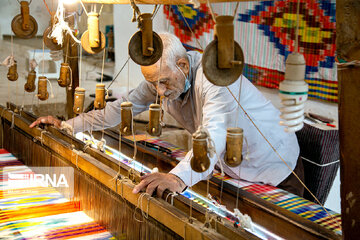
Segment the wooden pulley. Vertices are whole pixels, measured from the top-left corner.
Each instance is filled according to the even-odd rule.
[[[158,34],[152,31],[152,14],[144,13],[139,16],[140,22],[141,30],[135,33],[131,38],[129,42],[128,47],[129,54],[132,60],[136,63],[142,66],[147,66],[155,64],[160,58],[162,56],[163,48],[162,40]]]
[[[195,171],[200,173],[205,171],[209,168],[210,164],[210,160],[208,156],[207,140],[208,136],[205,132],[199,132],[201,133],[195,132],[192,137],[193,145],[193,156],[190,161],[191,168]]]
[[[12,30],[17,37],[26,39],[34,37],[37,32],[38,28],[38,26],[36,20],[30,15],[29,14],[29,2],[25,1],[21,1],[20,3],[21,7],[21,14],[16,15],[13,19],[11,25]]]
[[[74,98],[74,104],[73,109],[74,113],[79,114],[83,112],[85,96],[85,89],[83,88],[78,87],[75,89]]]
[[[121,120],[120,131],[122,135],[131,135],[133,126],[132,123],[132,108],[133,104],[130,102],[124,102],[122,103],[121,104]]]
[[[70,83],[70,68],[68,63],[61,63],[60,71],[60,75],[58,81],[59,86],[63,87],[67,87]]]
[[[48,91],[47,90],[47,82],[48,80],[46,76],[40,76],[38,79],[38,93],[37,95],[38,99],[43,101],[48,99],[49,95]]]
[[[203,55],[202,59],[202,63],[203,71],[208,80],[215,85],[220,86],[227,86],[235,82],[239,78],[242,73],[244,64],[244,57],[243,52],[240,46],[234,39],[234,33],[233,16],[216,16],[215,33],[215,38],[206,48]]]
[[[226,152],[224,158],[225,163],[230,167],[236,167],[240,165],[242,161],[242,156],[243,136],[243,129],[241,128],[228,128],[227,130],[226,143]]]
[[[58,43],[56,39],[57,38],[51,38],[49,37],[52,32],[53,27],[56,23],[57,21],[55,17],[55,13],[53,12],[51,15],[51,22],[50,26],[46,28],[43,34],[43,39],[45,46],[51,50],[56,51],[63,49],[63,46],[59,44]]]
[[[16,81],[18,78],[17,68],[17,64],[15,60],[14,59],[14,64],[9,67],[7,76],[8,80],[12,81]]]
[[[106,104],[105,99],[105,84],[96,84],[95,95],[94,105],[95,109],[102,109],[104,108]]]
[[[162,129],[160,123],[161,112],[161,108],[159,104],[151,104],[149,107],[149,123],[147,129],[147,131],[150,135],[155,136],[160,136],[162,131]]]
[[[84,50],[90,54],[94,54],[98,53],[104,49],[106,44],[105,35],[100,31],[99,30],[99,14],[95,12],[92,12],[88,13],[88,30],[86,30],[83,34],[81,38],[81,44]]]
[[[36,88],[35,84],[36,74],[35,70],[31,70],[28,74],[27,81],[24,86],[24,89],[25,91],[31,93],[29,92],[34,92]]]

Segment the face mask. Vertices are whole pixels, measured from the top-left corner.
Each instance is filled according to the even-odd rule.
[[[181,72],[184,77],[185,81],[185,85],[184,88],[183,93],[187,92],[191,86],[191,85],[185,74],[178,65],[175,65],[180,72]]]

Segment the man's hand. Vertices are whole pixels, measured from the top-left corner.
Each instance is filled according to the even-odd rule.
[[[148,174],[141,177],[141,181],[133,190],[134,195],[143,189],[146,188],[146,192],[151,196],[156,189],[156,191],[158,197],[162,197],[164,191],[167,189],[172,192],[182,192],[186,186],[184,182],[179,178],[176,176],[172,174],[160,173],[151,173],[153,174]]]
[[[43,117],[40,117],[29,126],[31,128],[32,128],[42,123],[44,124],[48,124],[53,125],[58,128],[60,128],[61,124],[61,120],[58,119],[53,117],[54,116],[47,116]]]

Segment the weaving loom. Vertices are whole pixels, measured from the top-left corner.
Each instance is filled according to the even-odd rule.
[[[3,127],[5,139],[4,147],[13,153],[26,164],[30,166],[73,166],[75,170],[75,199],[80,202],[80,210],[82,210],[103,226],[115,237],[130,239],[148,238],[150,236],[155,236],[151,239],[177,238],[187,236],[202,236],[209,239],[216,238],[229,238],[233,236],[249,239],[255,239],[259,237],[263,239],[276,239],[280,236],[287,238],[289,233],[276,228],[272,221],[288,225],[299,233],[299,238],[315,239],[324,238],[339,239],[341,235],[339,230],[326,223],[319,225],[310,221],[326,222],[325,218],[318,218],[319,214],[311,219],[311,215],[317,212],[315,204],[312,206],[300,199],[291,200],[294,205],[302,203],[303,207],[290,209],[290,205],[285,207],[300,215],[307,216],[311,221],[301,217],[296,217],[286,210],[280,210],[281,201],[292,197],[281,190],[269,187],[265,188],[261,192],[259,185],[240,183],[242,200],[241,210],[250,214],[254,222],[254,231],[233,227],[234,219],[230,212],[224,212],[206,198],[202,197],[205,187],[204,183],[197,184],[191,191],[187,191],[178,196],[173,196],[167,199],[172,205],[157,199],[140,200],[135,195],[131,194],[131,180],[124,181],[116,180],[116,173],[121,165],[120,174],[127,177],[129,167],[147,173],[151,168],[134,163],[126,164],[129,158],[110,147],[106,149],[107,156],[91,147],[85,150],[87,154],[72,150],[71,144],[77,149],[83,149],[84,143],[48,126],[47,131],[36,129],[29,129],[28,125],[35,117],[30,113],[22,111],[20,116],[5,109],[3,116]],[[193,199],[193,217],[206,222],[205,214],[207,209],[212,209],[212,213],[218,216],[217,220],[210,223],[213,227],[203,229],[202,224],[195,220],[191,224],[180,221],[173,225],[168,220],[167,208],[181,219],[187,219],[189,199]],[[231,180],[225,179],[224,184],[223,201],[230,210],[234,201],[237,182],[231,186]],[[218,196],[221,182],[218,177],[210,186],[210,193],[214,196]],[[158,144],[176,151],[175,146],[157,141]],[[136,170],[130,178],[138,181],[139,176]],[[147,219],[141,217],[141,210],[150,215]],[[165,163],[158,166],[169,169],[170,164]],[[80,135],[76,136],[86,142],[86,135]],[[143,151],[137,155],[149,159]],[[167,216],[166,223],[158,214]],[[177,149],[177,156],[182,156],[181,150]],[[292,225],[290,219],[296,220],[296,224]],[[315,212],[304,211],[312,208]],[[15,128],[10,128],[13,120]],[[134,219],[142,219],[143,222],[138,222]],[[111,137],[107,137],[109,141],[111,146]],[[4,164],[11,165],[10,161]],[[92,157],[97,155],[97,160]],[[123,159],[119,163],[117,159]],[[310,227],[317,230],[309,230]],[[154,142],[154,138],[149,141]],[[149,167],[152,165],[150,160]],[[5,108],[1,107],[1,111]],[[33,140],[37,140],[36,144]]]

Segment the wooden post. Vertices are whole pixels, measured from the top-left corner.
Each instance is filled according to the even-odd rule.
[[[359,184],[360,174],[360,150],[359,146],[360,134],[360,127],[359,123],[360,115],[360,67],[355,66],[338,71],[339,91],[339,119],[340,141],[340,168],[341,190],[341,201],[342,223],[343,239],[358,239],[360,235],[360,188]],[[336,3],[336,18],[337,52],[338,58],[348,61],[356,60],[360,60],[360,2],[356,0],[338,0]]]
[[[74,96],[75,88],[79,86],[79,80],[78,59],[78,44],[68,35],[66,36],[67,40],[70,44],[65,44],[69,46],[68,55],[68,62],[71,69],[72,77],[72,82],[71,89],[66,88],[66,110],[67,118],[69,119],[75,117],[75,113],[73,111],[74,100]],[[73,27],[74,23],[74,16],[69,16],[69,20],[68,20],[70,27]],[[66,49],[65,47],[64,54],[66,54]]]

